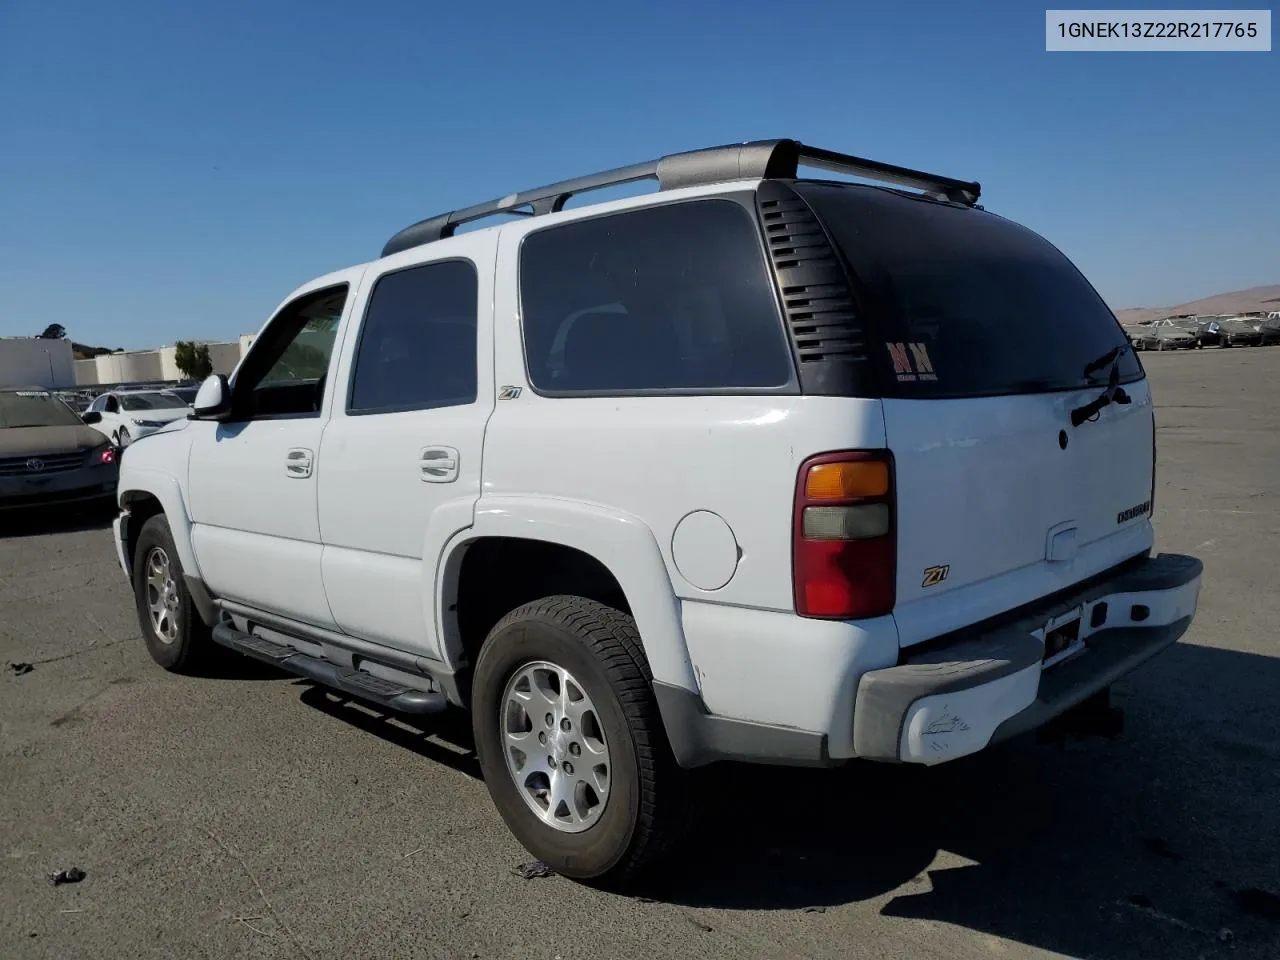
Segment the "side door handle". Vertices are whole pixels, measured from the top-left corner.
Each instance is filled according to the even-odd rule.
[[[311,476],[313,464],[313,451],[303,448],[293,448],[286,453],[286,475],[295,478],[307,478]]]
[[[427,447],[421,451],[419,459],[420,478],[425,482],[446,483],[457,479],[459,472],[459,453],[454,447]]]

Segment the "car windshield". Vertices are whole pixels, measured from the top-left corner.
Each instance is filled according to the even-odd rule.
[[[71,408],[52,394],[33,391],[0,391],[0,428],[27,428],[82,425],[82,421]]]
[[[166,410],[181,409],[188,405],[181,397],[165,392],[139,392],[139,393],[118,394],[121,409],[128,411]]]

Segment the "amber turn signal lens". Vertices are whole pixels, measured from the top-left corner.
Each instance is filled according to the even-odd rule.
[[[845,461],[817,464],[810,467],[805,482],[805,496],[810,501],[843,500],[852,498],[885,496],[889,491],[889,477],[887,464],[881,461]]]

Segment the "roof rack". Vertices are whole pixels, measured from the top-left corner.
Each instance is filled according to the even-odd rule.
[[[428,218],[403,229],[385,244],[381,257],[451,236],[459,225],[496,214],[534,216],[561,211],[572,196],[592,190],[646,180],[658,180],[660,191],[741,179],[793,179],[803,165],[918,189],[938,198],[971,206],[976,204],[981,192],[980,183],[959,180],[813,147],[788,138],[733,144],[668,155],[656,160],[630,165],[548,185]]]

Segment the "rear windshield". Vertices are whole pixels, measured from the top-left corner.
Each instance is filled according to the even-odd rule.
[[[871,350],[881,370],[885,396],[924,398],[964,397],[1077,389],[1105,382],[1111,368],[1088,369],[1128,340],[1113,314],[1076,267],[1050,243],[1029,230],[985,211],[918,199],[884,189],[802,181],[795,185],[823,220],[856,276],[864,307],[877,316],[880,333]],[[1118,362],[1121,383],[1141,379],[1144,371],[1132,351],[1123,351]]]
[[[83,425],[81,419],[61,400],[51,394],[38,392],[0,392],[0,428],[21,428]]]

